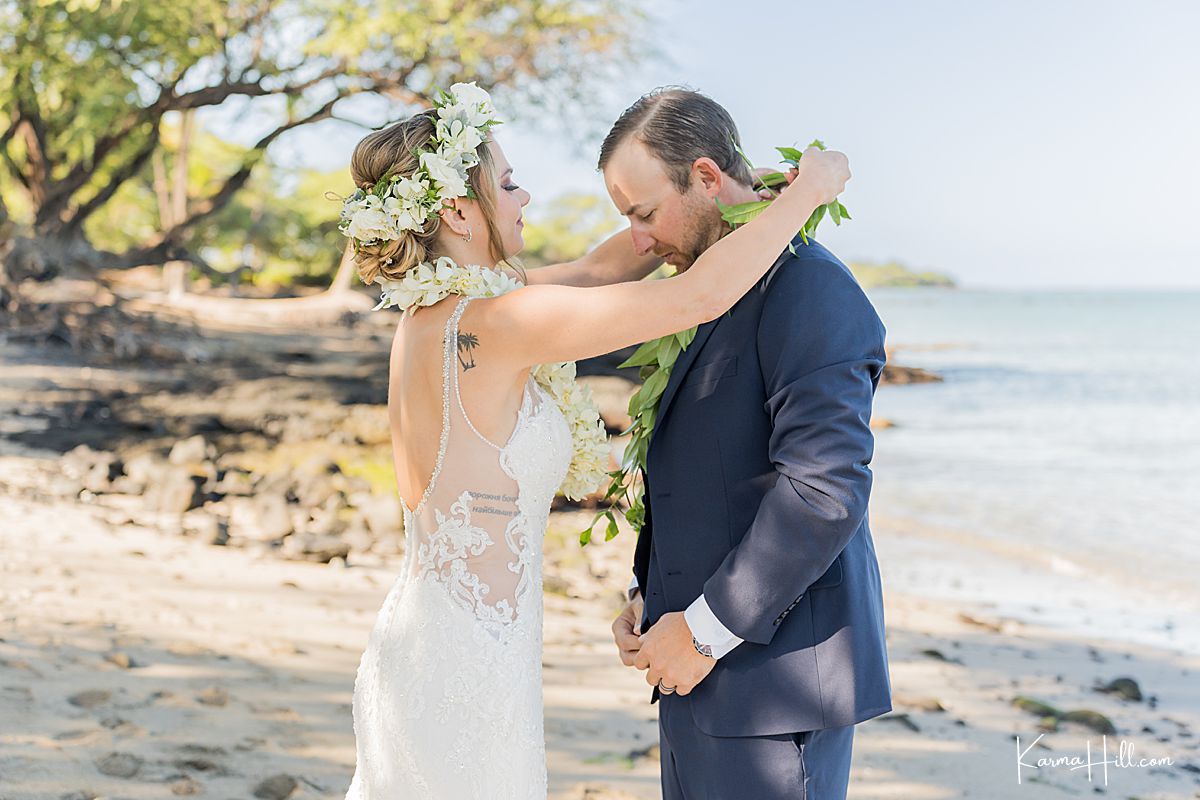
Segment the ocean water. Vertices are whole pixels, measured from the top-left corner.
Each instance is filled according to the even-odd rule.
[[[884,575],[896,585],[995,602],[1011,613],[1200,653],[1200,431],[1200,377],[1195,356],[1200,338],[1200,292],[1035,291],[1031,292],[913,289],[873,291],[870,297],[887,327],[893,363],[928,368],[944,377],[943,383],[882,387],[876,395],[874,414],[895,424],[877,432],[871,512],[882,557],[890,546],[908,546],[921,567]]]

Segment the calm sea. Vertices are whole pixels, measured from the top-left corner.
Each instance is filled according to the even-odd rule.
[[[1200,455],[1200,384],[1195,357],[1200,337],[1200,292],[1022,292],[917,289],[872,291],[871,298],[887,327],[893,363],[932,369],[946,379],[941,383],[880,388],[874,413],[895,425],[876,432],[872,518],[882,557],[893,552],[907,568],[883,566],[885,580],[894,586],[991,601],[1018,616],[1032,615],[1076,628],[1200,652]]]

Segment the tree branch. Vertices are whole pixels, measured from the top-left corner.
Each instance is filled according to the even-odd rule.
[[[240,169],[231,175],[219,189],[207,198],[194,203],[191,214],[163,232],[153,241],[168,241],[177,240],[182,233],[207,217],[219,211],[246,182],[249,178],[253,169],[264,157],[266,148],[281,135],[291,129],[318,121],[332,116],[332,108],[338,102],[359,90],[347,90],[338,94],[317,110],[305,117],[289,121],[278,127],[255,143]]]
[[[78,230],[86,219],[113,196],[121,185],[139,172],[158,146],[160,138],[160,128],[156,123],[146,141],[134,156],[113,173],[108,184],[84,204],[76,209],[70,218],[62,227],[64,232]]]

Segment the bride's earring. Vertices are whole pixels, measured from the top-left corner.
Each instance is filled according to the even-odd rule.
[[[468,232],[466,236],[460,237],[466,242],[471,242],[473,234],[470,228],[468,228]]]

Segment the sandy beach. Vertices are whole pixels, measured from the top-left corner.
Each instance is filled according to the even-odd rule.
[[[348,784],[354,761],[350,703],[356,661],[396,564],[328,566],[232,551],[122,521],[120,511],[39,503],[17,491],[32,467],[24,458],[3,459],[3,593],[0,597],[0,796],[8,800],[72,797],[340,797]],[[1104,786],[1102,774],[1028,769],[1017,786],[1015,735],[1032,742],[1042,720],[1011,705],[1014,697],[1028,696],[1065,710],[1087,707],[1111,719],[1110,752],[1122,738],[1136,745],[1138,757],[1172,756],[1174,767],[1109,769],[1109,792],[1121,797],[1180,798],[1196,796],[1200,781],[1197,729],[1200,694],[1196,659],[1138,648],[1122,649],[992,617],[984,609],[955,607],[889,591],[887,614],[896,712],[859,727],[851,796],[863,798],[1070,797]],[[618,664],[606,632],[632,538],[621,538],[587,551],[581,566],[565,567],[572,583],[589,574],[595,590],[582,596],[547,595],[545,678],[552,798],[658,798],[655,717],[641,675]],[[1081,755],[1089,739],[1097,750],[1102,736],[1088,727],[1066,723],[1042,738],[1029,756]],[[1094,682],[1133,676],[1148,697],[1136,703],[1092,691]]]
[[[134,391],[129,373],[84,365],[76,356],[47,357],[6,347],[0,378],[0,721],[0,800],[95,800],[191,796],[221,798],[341,798],[355,765],[350,703],[356,666],[372,622],[401,562],[397,547],[354,548],[347,556],[313,558],[316,538],[286,559],[269,541],[239,542],[233,514],[228,543],[190,517],[151,509],[136,493],[64,491],[62,451],[32,446],[33,439],[64,440],[103,421],[85,415],[77,430],[38,420],[30,409],[42,406],[68,407],[123,375],[122,391]],[[883,573],[895,711],[858,727],[851,791],[853,798],[1065,798],[1096,794],[1142,800],[1200,798],[1200,656],[1010,617],[970,593],[997,565],[995,552],[949,545],[947,537],[874,509],[872,522]],[[608,630],[628,579],[633,535],[579,549],[574,534],[593,512],[580,509],[554,512],[546,542],[545,698],[551,798],[658,798],[656,717],[641,673],[619,665]],[[287,362],[281,369],[295,378],[345,381],[379,366],[329,339],[339,364]],[[957,583],[962,592],[952,600],[939,595],[930,576]],[[274,401],[280,415],[294,398],[282,393]],[[222,402],[220,393],[203,386],[194,390]],[[1058,766],[1037,766],[1038,759],[1067,759]],[[1138,765],[1141,759],[1165,759],[1171,764]],[[1093,769],[1069,769],[1089,757]]]

